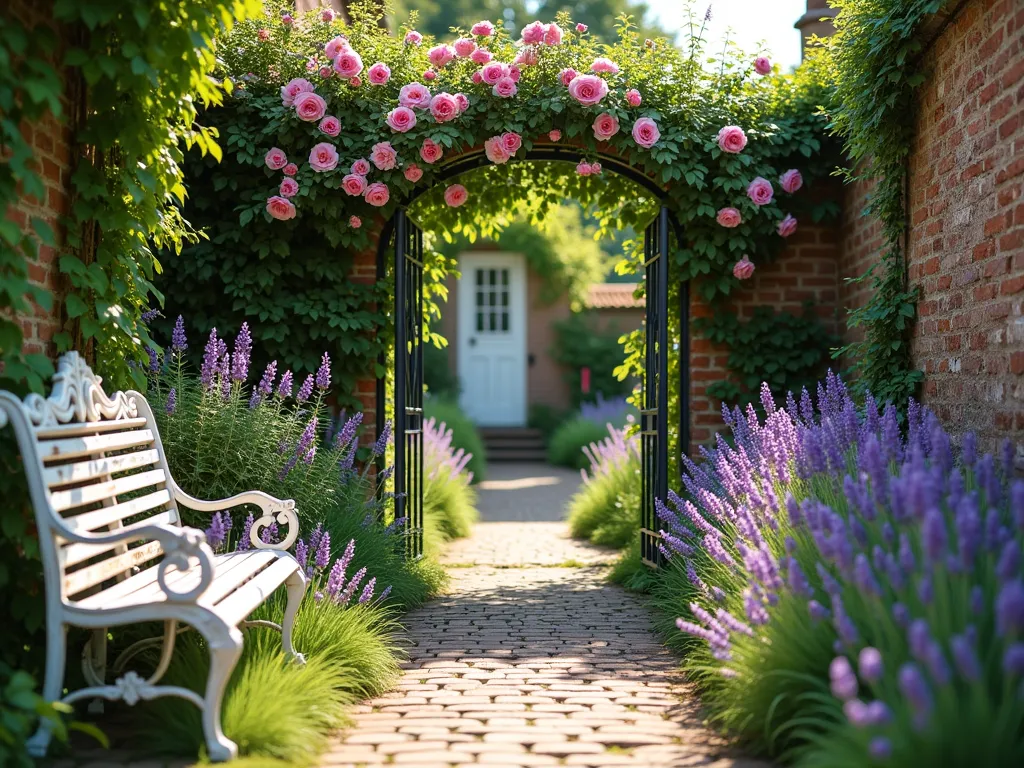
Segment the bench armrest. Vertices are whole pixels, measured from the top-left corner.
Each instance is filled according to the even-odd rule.
[[[188,508],[203,512],[216,512],[247,504],[255,505],[261,509],[263,514],[253,522],[250,532],[250,543],[254,548],[263,549],[286,550],[290,548],[298,536],[299,523],[294,500],[282,500],[260,491],[251,491],[240,493],[228,498],[214,501],[200,500],[190,495],[182,489],[172,479],[169,483],[176,502]],[[287,535],[280,543],[269,544],[260,539],[260,533],[275,522],[280,525],[287,525]]]

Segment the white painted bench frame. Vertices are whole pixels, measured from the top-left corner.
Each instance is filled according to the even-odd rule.
[[[294,504],[254,490],[218,501],[204,501],[189,496],[172,479],[151,407],[142,394],[132,391],[105,395],[99,379],[75,351],[61,356],[48,399],[32,393],[22,401],[9,392],[0,391],[0,428],[12,424],[22,454],[37,525],[45,580],[47,645],[43,695],[48,701],[120,700],[129,705],[167,694],[187,699],[200,708],[209,759],[222,762],[237,757],[237,746],[222,733],[220,718],[223,693],[244,645],[240,629],[250,625],[272,626],[281,632],[284,652],[301,664],[303,659],[292,646],[292,628],[307,580],[298,562],[287,551],[299,533]],[[182,526],[177,504],[210,513],[248,503],[263,511],[250,530],[252,550],[215,556],[202,531]],[[170,663],[179,625],[191,626],[205,638],[212,660],[204,697],[182,687],[156,685]],[[125,650],[113,664],[114,681],[106,682],[106,627],[161,620],[166,624],[163,637],[137,643]],[[62,696],[68,625],[94,630],[81,659],[88,687]],[[283,583],[287,588],[287,602],[282,624],[244,620]],[[157,668],[147,679],[123,667],[139,651],[154,644],[163,646]],[[45,723],[27,744],[32,755],[44,756],[51,736]],[[273,545],[261,541],[260,533],[273,523],[288,527],[284,540]],[[148,495],[120,502],[117,496],[154,487]],[[60,514],[100,502],[102,506],[77,515]],[[113,479],[113,473],[148,467],[152,468]],[[151,512],[149,517],[123,525],[121,521]],[[137,451],[111,456],[111,452],[135,447]],[[128,543],[147,542],[129,550]]]

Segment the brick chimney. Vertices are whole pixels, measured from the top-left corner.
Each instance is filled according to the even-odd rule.
[[[839,12],[834,8],[829,7],[828,0],[807,0],[807,10],[794,25],[801,32],[804,55],[807,51],[808,43],[812,36],[827,37],[835,33],[832,19]]]

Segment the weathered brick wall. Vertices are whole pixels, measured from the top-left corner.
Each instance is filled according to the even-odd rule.
[[[883,245],[881,226],[877,219],[863,214],[875,185],[869,181],[858,181],[844,186],[841,225],[841,257],[837,266],[838,278],[839,303],[842,313],[840,328],[845,340],[850,341],[863,339],[863,331],[859,328],[851,329],[846,327],[846,316],[849,310],[865,306],[871,294],[871,281],[849,282],[863,275],[877,260]]]

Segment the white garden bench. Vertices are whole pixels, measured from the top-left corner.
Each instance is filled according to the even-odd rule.
[[[297,560],[285,551],[298,536],[298,520],[292,500],[283,501],[255,490],[218,501],[203,501],[187,495],[172,479],[151,408],[142,394],[132,391],[105,395],[100,380],[74,351],[60,357],[49,399],[33,394],[22,400],[0,390],[0,428],[11,422],[22,453],[37,524],[45,580],[47,647],[43,695],[48,701],[119,700],[129,705],[167,694],[187,699],[200,708],[209,757],[216,762],[235,758],[238,747],[221,732],[220,715],[224,689],[241,654],[246,618],[283,583],[287,589],[287,604],[281,625],[260,621],[281,631],[284,651],[301,664],[302,658],[292,647],[292,627],[307,581]],[[182,526],[177,504],[204,513],[250,504],[263,510],[251,529],[252,550],[215,555],[200,530]],[[156,685],[169,666],[179,625],[188,625],[204,637],[212,659],[204,697],[182,687]],[[114,682],[107,682],[106,627],[164,621],[164,637],[138,643],[125,650],[113,665]],[[62,696],[68,626],[94,630],[83,656],[83,672],[90,686]],[[123,669],[126,662],[147,644],[163,646],[157,667],[147,678]],[[34,756],[44,756],[51,734],[43,725],[27,745]],[[264,544],[259,534],[274,522],[288,528],[283,542]]]

